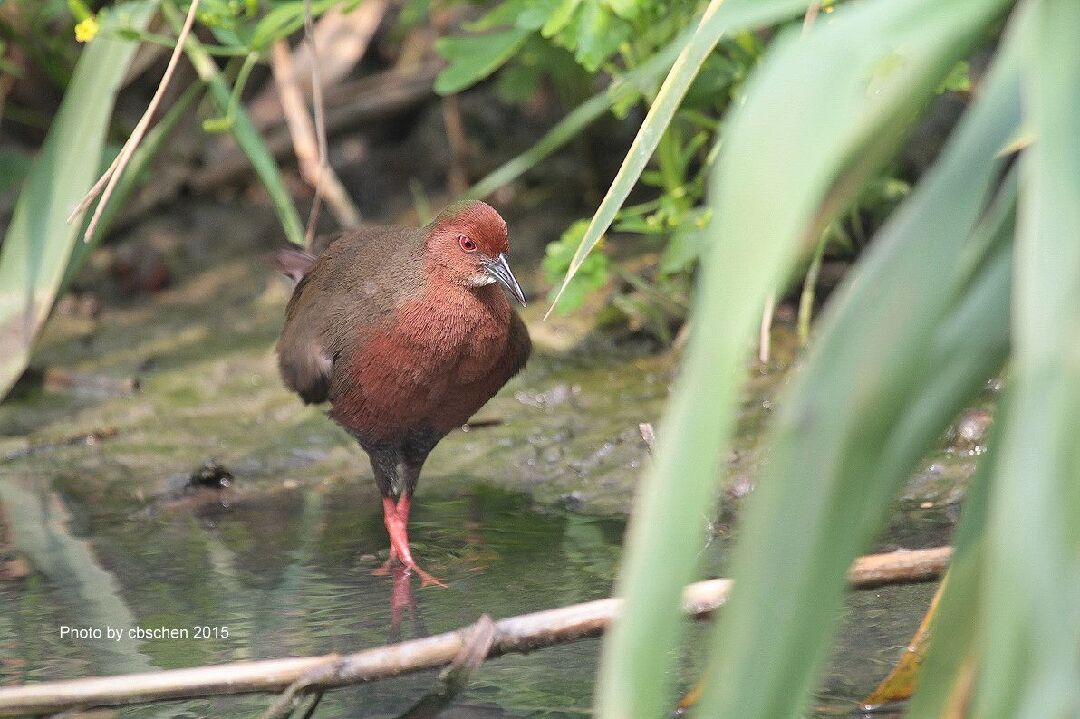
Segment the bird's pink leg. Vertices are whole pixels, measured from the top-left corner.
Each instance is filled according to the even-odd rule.
[[[430,585],[447,586],[444,581],[426,572],[417,565],[411,554],[408,540],[407,529],[408,518],[411,507],[410,497],[406,495],[400,498],[396,504],[392,498],[387,497],[383,498],[384,522],[391,541],[390,557],[384,565],[375,571],[375,574],[384,575],[389,573],[390,566],[395,559],[399,560],[403,566],[416,573],[421,578],[421,587]]]

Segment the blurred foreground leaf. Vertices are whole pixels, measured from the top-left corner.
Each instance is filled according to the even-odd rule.
[[[746,91],[746,101],[729,119],[712,190],[714,247],[704,256],[687,359],[660,432],[654,467],[645,480],[631,524],[619,590],[626,598],[625,611],[605,641],[598,706],[602,717],[656,717],[669,705],[671,672],[680,631],[676,608],[681,587],[692,579],[701,542],[700,517],[710,515],[734,417],[743,363],[766,296],[784,281],[801,254],[809,252],[824,226],[857,197],[865,181],[889,159],[942,80],[999,15],[1005,0],[885,0],[842,6],[803,37],[796,28],[777,40]],[[699,715],[767,719],[798,715],[827,651],[847,564],[880,520],[892,488],[955,408],[1004,357],[1004,347],[975,354],[975,366],[946,377],[934,402],[916,406],[918,382],[928,378],[927,349],[972,276],[981,276],[981,261],[959,268],[951,264],[979,218],[994,171],[993,157],[1015,128],[1015,116],[1005,112],[954,151],[963,155],[898,216],[859,271],[845,302],[831,311],[832,342],[823,336],[788,394],[770,444],[771,455],[742,525],[734,569],[736,587],[711,661]],[[893,427],[897,433],[886,457],[874,454]],[[956,341],[942,345],[939,365]]]
[[[1080,132],[1077,127],[1080,106],[1080,5],[1075,0],[1037,0],[1021,6],[1029,14],[1020,34],[1025,118],[1036,140],[1020,155],[1020,195],[1013,318],[1014,348],[1007,390],[1007,410],[997,419],[1004,424],[994,470],[987,530],[988,561],[984,566],[984,630],[978,650],[978,674],[971,715],[991,719],[1026,719],[1080,716],[1080,447],[1075,434],[1080,422]]]
[[[35,340],[51,308],[81,226],[80,222],[67,223],[67,216],[95,181],[115,99],[137,45],[105,33],[86,46],[77,64],[68,89],[39,155],[35,160],[20,194],[0,254],[0,398],[6,393],[25,368]],[[156,0],[125,2],[102,14],[103,28],[126,27],[145,28],[156,5]]]

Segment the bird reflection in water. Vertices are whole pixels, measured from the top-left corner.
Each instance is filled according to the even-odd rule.
[[[390,600],[391,620],[388,636],[388,643],[393,644],[402,641],[402,622],[407,613],[412,627],[412,638],[424,638],[429,634],[421,616],[410,579],[412,573],[408,568],[402,565],[395,564],[388,568],[392,583],[392,587]]]

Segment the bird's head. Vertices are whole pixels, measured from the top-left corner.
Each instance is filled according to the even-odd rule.
[[[521,305],[525,307],[525,297],[508,264],[507,255],[509,248],[506,223],[495,209],[481,201],[455,203],[443,210],[427,227],[426,251],[429,258],[452,282],[468,287],[478,287],[498,282],[504,285]]]

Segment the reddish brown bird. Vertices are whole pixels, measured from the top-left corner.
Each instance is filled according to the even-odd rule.
[[[317,257],[298,250],[282,250],[274,257],[278,268],[297,281],[277,348],[283,382],[307,403],[331,402],[330,417],[353,436],[367,453],[383,500],[384,520],[391,542],[390,557],[380,574],[396,559],[420,576],[423,585],[442,582],[419,568],[410,551],[407,530],[411,499],[427,455],[446,434],[463,424],[524,366],[532,347],[527,330],[496,283],[503,284],[524,307],[525,298],[506,260],[509,249],[506,222],[491,206],[479,201],[450,205],[426,227],[374,226],[346,233],[332,240]]]

